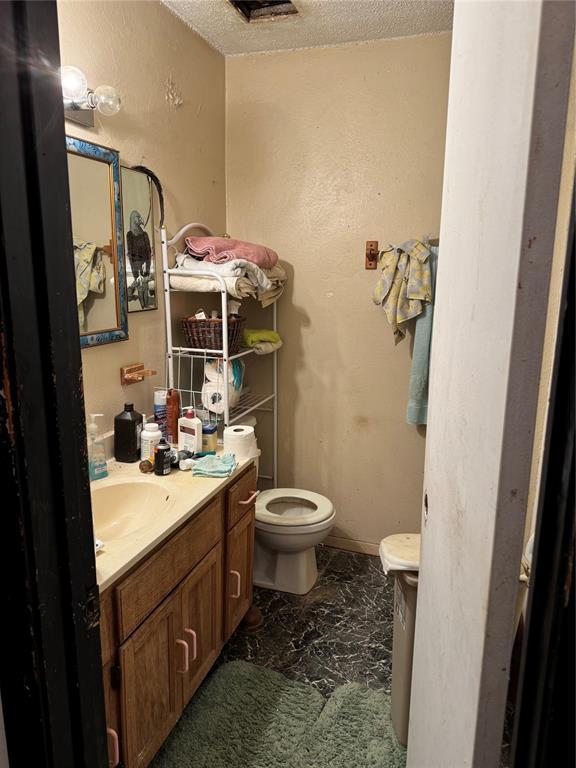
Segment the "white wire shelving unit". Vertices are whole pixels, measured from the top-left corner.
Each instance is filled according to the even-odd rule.
[[[244,348],[233,354],[229,354],[228,335],[228,294],[225,281],[216,269],[189,270],[169,267],[169,248],[177,245],[190,231],[199,229],[209,236],[213,236],[213,232],[205,225],[191,222],[183,227],[170,239],[165,227],[161,227],[161,240],[165,309],[166,345],[166,383],[168,388],[174,388],[179,391],[181,408],[206,409],[202,401],[205,365],[210,361],[222,361],[218,365],[217,390],[222,393],[222,400],[217,411],[210,411],[210,419],[216,423],[222,423],[224,427],[240,423],[253,412],[269,412],[272,416],[272,474],[259,474],[260,478],[271,482],[276,488],[278,459],[277,436],[278,417],[277,410],[277,394],[278,370],[277,351],[273,352],[271,381],[269,390],[257,393],[246,387],[242,391],[238,400],[232,403],[228,384],[230,367],[235,360],[247,358],[253,353],[252,349]],[[195,348],[175,345],[173,338],[173,321],[171,295],[175,293],[195,293],[172,288],[170,281],[172,274],[181,277],[205,277],[215,279],[219,285],[221,308],[223,349]],[[275,301],[272,306],[272,320],[273,330],[277,330],[277,309]]]

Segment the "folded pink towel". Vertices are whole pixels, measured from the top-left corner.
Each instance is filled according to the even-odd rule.
[[[185,241],[189,254],[195,257],[200,257],[213,263],[224,263],[236,259],[244,259],[253,263],[263,269],[272,269],[278,261],[278,254],[265,246],[228,238],[210,237],[187,237]]]

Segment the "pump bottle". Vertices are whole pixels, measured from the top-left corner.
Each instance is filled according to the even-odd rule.
[[[98,436],[98,427],[96,423],[96,418],[104,416],[102,414],[89,414],[89,423],[87,426],[89,475],[91,481],[101,479],[108,476],[104,442],[102,438]]]

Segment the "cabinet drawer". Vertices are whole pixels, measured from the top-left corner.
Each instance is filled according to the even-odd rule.
[[[118,628],[121,641],[125,640],[136,627],[158,606],[161,601],[194,567],[215,545],[223,536],[223,513],[222,496],[218,496],[170,539],[162,544],[161,548],[122,582],[117,588]]]
[[[257,486],[257,476],[256,469],[253,465],[238,481],[231,486],[227,493],[227,530],[229,530],[242,518],[247,511],[253,508],[255,501],[255,494]]]

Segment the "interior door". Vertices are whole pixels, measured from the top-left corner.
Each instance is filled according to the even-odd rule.
[[[126,768],[142,768],[148,764],[180,716],[182,708],[182,674],[187,665],[188,646],[181,636],[181,597],[179,589],[165,601],[120,648],[122,687],[122,729],[125,746],[125,758]]]
[[[189,656],[188,671],[182,676],[183,688],[183,706],[188,702],[219,655],[222,645],[222,598],[223,545],[219,542],[185,580],[179,590],[182,602],[182,636],[189,646]]]
[[[57,3],[8,0],[0,3],[0,102],[7,119],[0,119],[0,261],[2,349],[0,368],[2,387],[0,429],[2,577],[4,607],[9,607],[9,631],[3,631],[0,669],[2,707],[0,762],[4,764],[4,745],[11,766],[78,766],[100,768],[107,763],[106,735],[98,624],[98,598],[89,489],[87,481],[86,440],[74,271],[71,266],[72,245],[62,92],[56,73],[60,65]]]
[[[425,466],[425,486],[407,761],[408,768],[424,766],[498,766],[515,627],[515,608],[531,479],[530,475],[548,300],[549,276],[553,257],[574,32],[574,3],[456,3],[452,42],[438,272],[435,296]],[[492,117],[505,111],[508,130],[496,124]],[[477,76],[479,56],[483,60],[481,76]]]
[[[252,602],[253,557],[254,553],[254,507],[227,533],[226,556],[225,627],[225,641],[229,638],[247,612]]]

